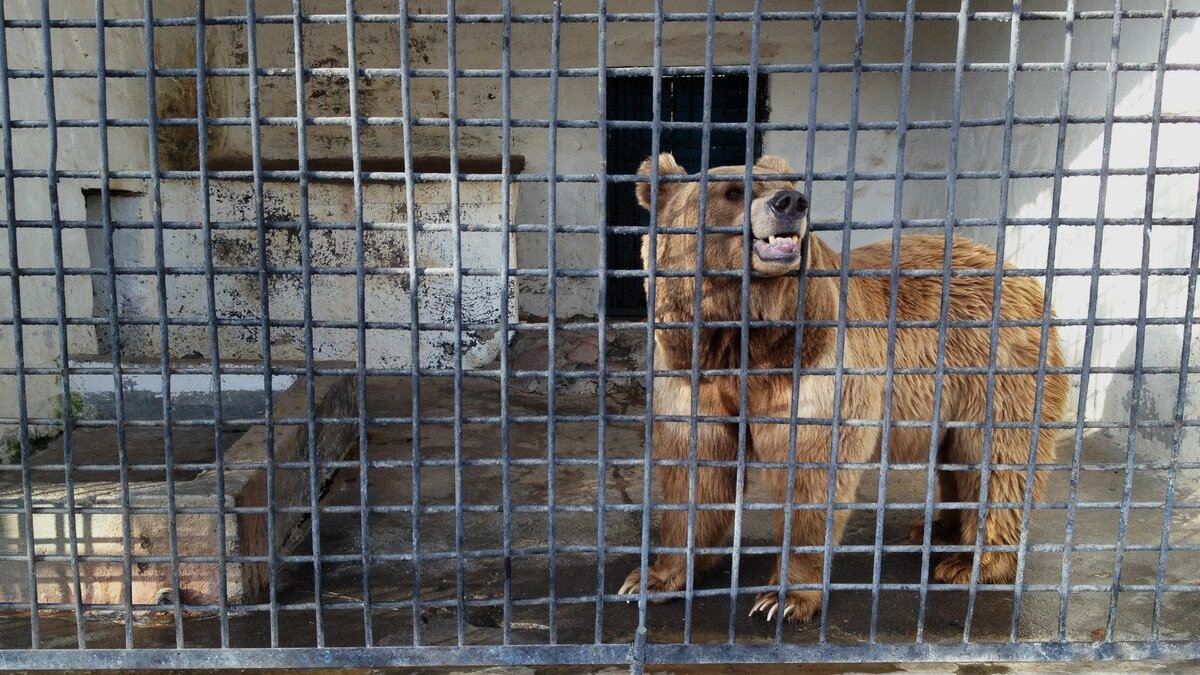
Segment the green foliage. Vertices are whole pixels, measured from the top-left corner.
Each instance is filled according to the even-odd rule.
[[[83,396],[77,392],[69,392],[68,399],[68,406],[64,412],[60,401],[54,412],[53,416],[62,420],[64,424],[73,424],[74,421],[82,417],[85,410],[86,406]]]

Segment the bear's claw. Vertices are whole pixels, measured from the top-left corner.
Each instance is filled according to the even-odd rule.
[[[648,571],[648,577],[646,581],[646,593],[650,594],[678,592],[684,588],[685,581],[683,572],[669,569],[665,573],[652,567]],[[640,568],[635,568],[628,575],[625,581],[618,591],[618,595],[624,595],[639,596],[641,587],[641,572]],[[651,604],[662,604],[670,601],[671,598],[648,598]],[[632,603],[633,599],[626,602]]]
[[[797,593],[788,593],[782,611],[782,616],[785,621],[794,622],[805,622],[811,620],[817,613],[820,607],[819,593],[815,598],[805,594]],[[757,613],[762,612],[766,614],[766,621],[772,621],[780,610],[778,592],[760,593],[748,616],[752,617]]]

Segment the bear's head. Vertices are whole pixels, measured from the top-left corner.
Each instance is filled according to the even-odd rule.
[[[746,200],[750,200],[751,268],[760,275],[777,276],[796,270],[800,267],[801,241],[808,229],[808,201],[792,181],[776,179],[771,175],[794,173],[786,160],[773,156],[762,156],[752,168],[754,178],[750,195],[745,194],[744,166],[727,166],[710,169],[710,176],[719,176],[727,180],[708,180],[704,235],[704,270],[740,270],[743,266],[743,238]],[[695,228],[699,225],[701,186],[698,181],[681,182],[668,180],[659,182],[656,203],[659,227],[669,229],[658,238],[656,259],[661,269],[693,269],[696,257],[695,236],[672,236],[669,231],[676,228]],[[688,175],[670,153],[664,153],[658,156],[658,176],[665,177]],[[652,184],[637,183],[636,194],[639,204],[646,209],[652,209]],[[639,176],[651,176],[654,160],[650,157],[639,168]],[[643,245],[643,257],[647,255],[648,246]],[[739,227],[743,232],[729,230]],[[713,232],[710,228],[725,228]]]

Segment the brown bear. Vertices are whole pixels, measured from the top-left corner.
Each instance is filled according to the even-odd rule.
[[[1002,280],[998,347],[991,349],[995,251],[964,238],[953,239],[951,268],[981,270],[987,274],[951,276],[946,320],[973,323],[946,329],[936,463],[980,464],[986,440],[982,423],[990,417],[990,463],[1023,465],[1053,461],[1055,429],[1041,428],[1032,441],[1038,387],[1036,371],[1042,349],[1049,369],[1064,365],[1056,330],[1050,328],[1045,345],[1041,339],[1044,293],[1038,280],[1010,275]],[[808,202],[792,182],[760,178],[746,196],[743,181],[708,181],[706,225],[743,227],[745,200],[751,199],[752,275],[749,284],[749,320],[796,321],[803,239],[808,235]],[[927,323],[895,330],[892,422],[925,422],[889,427],[890,462],[921,463],[929,460],[943,283],[940,274],[899,276],[896,320]],[[879,241],[850,251],[851,270],[886,270],[879,274],[849,277],[845,300],[846,321],[859,322],[844,330],[842,367],[883,371],[887,364],[892,241]],[[699,415],[791,419],[792,396],[798,394],[798,419],[833,419],[835,374],[802,374],[798,392],[793,392],[791,375],[753,375],[748,378],[748,410],[739,410],[739,377],[722,375],[700,377]],[[698,182],[663,181],[657,188],[658,225],[665,228],[653,249],[658,272],[695,272],[697,235],[670,231],[698,226],[700,189]],[[702,279],[701,317],[704,322],[742,319],[743,236],[737,232],[705,232],[703,270],[739,272]],[[811,275],[805,280],[804,319],[821,325],[803,328],[801,368],[834,371],[837,364],[840,278]],[[884,375],[843,374],[839,420],[883,420]],[[792,328],[750,328],[748,369],[793,369],[795,332]],[[690,274],[655,278],[654,321],[693,322],[694,277]],[[701,329],[699,362],[702,370],[740,368],[741,330],[733,326]],[[745,446],[748,461],[787,463],[790,424],[750,422]],[[878,462],[882,423],[870,424],[840,425],[836,460],[840,463]],[[760,594],[751,611],[773,616],[778,609],[791,621],[809,621],[821,608],[820,590],[789,590],[782,609],[775,590]],[[691,369],[692,328],[656,329],[654,368],[665,370]],[[930,532],[933,542],[975,545],[979,509],[940,509]],[[906,236],[900,240],[899,267],[904,270],[942,270],[944,262],[944,236]],[[699,423],[697,457],[702,460],[737,460],[737,424]],[[691,378],[660,376],[654,380],[654,415],[691,415]],[[691,457],[689,422],[654,421],[653,449],[656,459],[685,460]],[[695,502],[731,504],[735,501],[735,467],[699,467]],[[797,424],[795,460],[802,463],[829,463],[832,443],[832,424]],[[659,553],[648,570],[647,591],[670,594],[686,588],[686,557]],[[694,547],[725,547],[734,517],[731,508],[696,510]],[[1020,541],[1021,509],[992,507],[985,512],[983,544],[1012,546]],[[937,471],[938,502],[979,502],[980,470]],[[791,546],[824,546],[827,509],[795,509],[791,529]],[[1026,469],[990,471],[988,502],[1022,502],[1026,497]],[[793,504],[828,503],[828,469],[795,470]],[[1040,423],[1062,420],[1070,383],[1065,374],[1044,374]],[[653,467],[663,497],[668,504],[689,502],[689,470],[677,463]],[[1015,579],[1017,555],[1010,551],[983,552],[977,579],[983,583],[1010,583]],[[821,584],[824,558],[821,553],[795,553],[787,564],[788,584]],[[974,554],[959,552],[941,559],[932,575],[944,583],[969,583]],[[664,511],[660,536],[663,547],[687,548],[687,511]],[[808,236],[806,267],[811,270],[840,270],[840,255],[817,236]],[[836,502],[853,502],[862,470],[836,470]],[[793,173],[785,160],[765,155],[753,167],[754,175]],[[779,504],[788,503],[786,469],[764,469]],[[687,175],[669,153],[658,158],[660,176]],[[997,369],[1024,369],[996,375],[990,411],[987,405],[987,370],[991,361]],[[839,542],[850,510],[834,510],[833,545]],[[618,593],[638,593],[640,569],[633,569]],[[651,184],[637,184],[638,203],[651,209]],[[696,555],[695,570],[710,568],[721,556]],[[744,166],[713,168],[710,175],[744,175]],[[1033,500],[1040,498],[1044,475],[1038,471],[1033,482]],[[784,559],[781,553],[769,584],[777,586]],[[783,540],[783,509],[776,513],[777,538]],[[923,521],[911,530],[912,541],[923,541]],[[642,247],[644,262],[652,251],[647,236]],[[652,160],[645,161],[638,173],[649,176]],[[944,425],[949,420],[976,425]]]

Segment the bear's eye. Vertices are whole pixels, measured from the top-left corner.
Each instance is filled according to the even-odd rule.
[[[737,201],[741,199],[743,195],[743,190],[739,187],[731,187],[726,190],[725,194],[725,198],[730,201]]]

